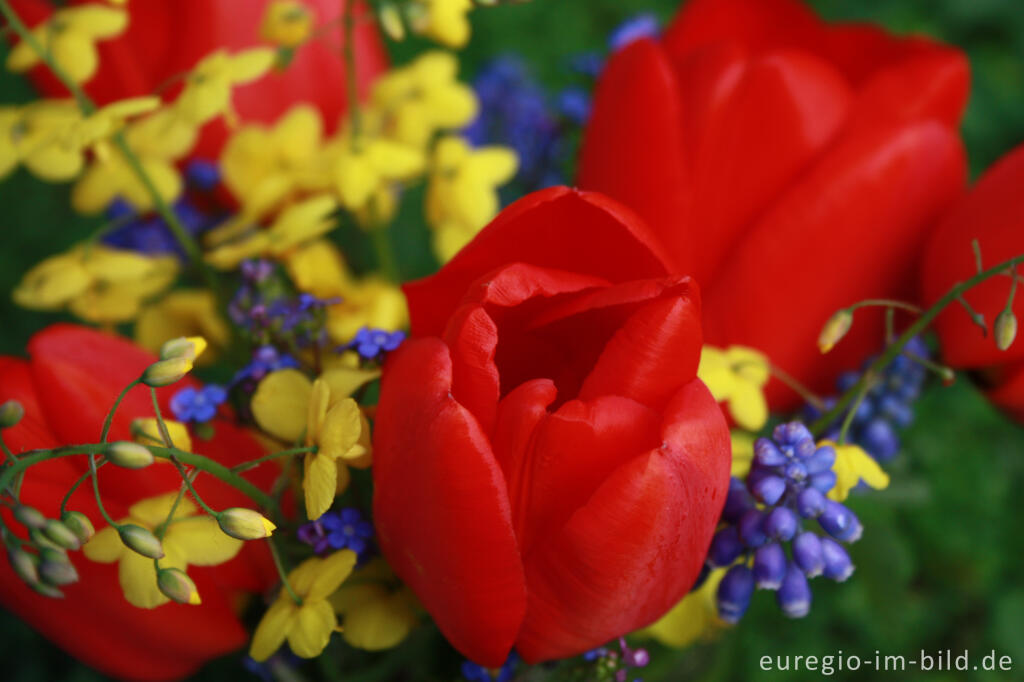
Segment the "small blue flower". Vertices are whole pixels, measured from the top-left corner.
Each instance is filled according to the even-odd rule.
[[[614,29],[609,38],[609,48],[613,51],[617,51],[637,40],[645,38],[656,38],[660,33],[660,23],[656,15],[652,13],[640,13],[626,20]]]
[[[361,557],[369,546],[369,542],[373,535],[373,527],[369,522],[364,520],[359,510],[355,508],[345,508],[337,512],[328,512],[319,519],[326,535],[326,539],[330,547],[336,550],[349,549]]]
[[[299,363],[291,355],[281,354],[274,346],[266,345],[257,349],[253,354],[251,362],[240,370],[232,380],[232,384],[250,381],[258,381],[271,372],[282,369],[299,367]]]
[[[193,159],[187,163],[185,170],[186,181],[192,186],[201,191],[209,191],[214,189],[220,183],[221,177],[220,171],[216,162],[203,159]]]
[[[557,103],[559,111],[563,116],[573,123],[581,126],[585,124],[589,118],[591,110],[591,98],[589,93],[581,88],[573,87],[564,89],[558,94]]]
[[[385,330],[366,327],[362,327],[355,336],[343,349],[354,348],[361,357],[366,360],[378,360],[384,353],[394,351],[406,339],[406,334],[402,331],[389,332]]]
[[[225,402],[227,398],[227,391],[222,387],[215,384],[209,384],[198,390],[189,386],[181,389],[171,398],[170,406],[178,421],[200,423],[210,421],[216,414],[218,406]]]
[[[461,668],[463,678],[469,682],[509,682],[513,677],[519,659],[515,652],[511,652],[505,663],[498,669],[493,671],[470,661],[464,661]]]

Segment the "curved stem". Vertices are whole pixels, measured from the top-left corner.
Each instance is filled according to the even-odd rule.
[[[130,390],[140,383],[141,379],[136,379],[120,392],[106,417],[102,429],[100,439],[103,443],[107,442],[108,435],[111,427],[113,418],[122,401]]]
[[[71,497],[84,481],[91,476],[91,470],[84,473],[75,481],[62,499],[60,507],[61,516],[65,512]],[[97,470],[108,462],[106,459],[101,459],[97,464]]]
[[[885,307],[889,309],[899,309],[918,314],[922,313],[923,309],[913,304],[901,301],[890,299],[865,299],[850,306],[846,309],[851,313],[857,309],[864,307]]]
[[[212,509],[202,498],[195,489],[189,477],[189,473],[185,471],[182,465],[177,458],[172,456],[170,459],[171,463],[175,466],[182,478],[183,483],[196,501],[208,514],[214,517],[218,517],[218,512]]]
[[[313,445],[314,446],[298,447],[280,451],[252,460],[241,463],[231,468],[232,472],[238,473],[250,470],[268,461],[288,456],[313,452],[317,451],[317,446]]]
[[[269,545],[274,563],[281,579],[283,585],[290,596],[296,604],[301,606],[303,602],[300,596],[295,592],[288,579],[288,575],[275,542],[271,538],[266,538]]]
[[[909,342],[913,338],[925,330],[932,321],[949,305],[959,298],[972,287],[1008,269],[1014,268],[1024,261],[1024,253],[981,272],[967,280],[952,287],[946,294],[927,310],[912,324],[904,332],[899,338],[884,351],[861,377],[856,384],[843,394],[832,409],[817,419],[810,427],[813,434],[818,435],[842,414],[873,376],[884,370]]]
[[[119,525],[108,513],[103,503],[101,494],[98,485],[98,480],[97,467],[94,455],[90,453],[88,457],[90,467],[89,470],[92,480],[92,485],[95,499],[101,514],[111,527],[117,528]]]

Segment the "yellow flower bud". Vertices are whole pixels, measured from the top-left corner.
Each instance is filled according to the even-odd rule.
[[[221,529],[227,534],[240,540],[254,540],[269,537],[276,527],[272,522],[254,510],[243,508],[230,508],[218,514],[217,519]]]
[[[55,587],[76,583],[79,579],[78,573],[64,551],[50,548],[43,548],[40,553],[40,563],[38,569],[40,577],[45,583]]]
[[[91,539],[95,533],[95,528],[87,516],[80,512],[74,511],[65,511],[60,520],[75,534],[79,541],[83,545]]]
[[[305,42],[311,35],[313,28],[314,18],[308,7],[296,0],[273,0],[266,8],[260,28],[260,34],[263,39],[276,46],[287,48],[294,48]]]
[[[197,358],[204,352],[207,347],[207,341],[202,336],[195,336],[191,337],[179,337],[165,342],[161,348],[160,357],[164,360],[175,358],[186,357],[194,361]]]
[[[62,522],[56,519],[48,519],[42,529],[45,536],[55,544],[64,549],[75,550],[81,548],[81,543],[76,534]]]
[[[161,541],[150,531],[140,526],[131,523],[118,526],[118,533],[123,544],[140,555],[150,558],[159,559],[164,557],[164,552]]]
[[[1018,324],[1017,319],[1012,310],[1006,309],[1001,312],[997,317],[994,324],[994,337],[998,349],[1005,352],[1013,343],[1016,337]]]
[[[194,582],[184,571],[176,568],[160,569],[157,574],[157,584],[160,592],[177,603],[196,605],[200,604],[201,600]]]
[[[18,424],[24,416],[24,409],[20,402],[12,399],[0,404],[0,428],[9,428]]]
[[[828,353],[848,332],[852,326],[853,314],[849,309],[843,309],[834,314],[825,324],[818,339],[819,348],[822,354]]]
[[[402,41],[405,37],[405,28],[400,11],[394,4],[388,3],[384,3],[380,8],[378,12],[379,25],[387,36],[396,41]]]
[[[149,387],[160,387],[172,384],[183,378],[193,367],[193,359],[185,357],[176,357],[159,361],[149,366],[142,375],[141,381]]]
[[[38,566],[39,560],[37,556],[25,551],[18,547],[14,546],[8,548],[8,559],[11,566],[15,573],[27,584],[32,585],[39,581]]]
[[[139,469],[147,467],[154,462],[154,457],[149,449],[137,443],[126,441],[111,443],[106,449],[104,453],[107,459],[113,464],[120,467],[130,469]]]
[[[48,538],[40,528],[32,528],[29,533],[30,540],[37,549],[42,549],[46,548],[58,550],[64,550],[61,547]]]
[[[41,529],[45,526],[47,519],[43,514],[33,507],[24,504],[20,504],[13,508],[13,513],[16,520],[27,528],[34,529]]]

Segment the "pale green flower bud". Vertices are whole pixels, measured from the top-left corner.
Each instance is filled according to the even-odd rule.
[[[14,426],[20,422],[24,415],[24,409],[20,402],[12,399],[0,404],[0,428],[9,428]]]
[[[60,599],[64,597],[63,592],[52,585],[42,581],[39,581],[31,585],[32,589],[41,595],[52,598]]]
[[[145,370],[141,378],[141,382],[151,387],[160,387],[172,384],[183,378],[193,368],[193,360],[187,357],[173,357],[152,364]]]
[[[1001,351],[1007,350],[1013,343],[1016,337],[1018,324],[1017,319],[1012,310],[1006,309],[999,314],[996,319],[994,325],[994,336],[997,348]]]
[[[243,508],[230,508],[219,513],[216,518],[222,530],[227,534],[240,540],[254,540],[269,537],[276,527],[272,522],[254,510]]]
[[[47,520],[45,516],[35,508],[27,505],[19,504],[13,510],[14,516],[18,521],[26,527],[32,529],[42,529],[45,525]]]
[[[154,457],[151,451],[143,445],[129,441],[120,441],[111,444],[107,447],[104,453],[107,459],[114,465],[129,469],[139,469],[147,467],[154,462]]]
[[[80,512],[74,511],[66,511],[62,516],[61,520],[76,536],[81,544],[83,545],[91,539],[95,533],[95,528],[87,516]]]
[[[54,586],[62,586],[75,583],[79,580],[78,574],[66,553],[60,550],[45,548],[40,553],[39,575],[44,583]]]
[[[118,527],[118,531],[122,542],[129,548],[141,555],[155,559],[164,558],[164,551],[161,542],[152,532],[140,526],[133,524],[125,524]]]
[[[82,546],[76,534],[61,521],[54,519],[48,519],[43,529],[43,532],[47,538],[60,547],[67,550],[77,550]]]
[[[40,560],[35,554],[24,551],[20,547],[8,547],[8,559],[15,573],[25,582],[30,585],[36,584],[39,580],[38,566]]]
[[[160,569],[157,574],[157,584],[159,589],[165,596],[178,603],[196,605],[200,604],[201,600],[194,582],[184,571],[176,568]]]
[[[39,549],[47,548],[59,550],[63,550],[63,548],[48,538],[42,529],[36,528],[30,530],[29,535],[31,542]]]
[[[822,354],[828,353],[848,332],[852,326],[853,318],[853,314],[849,309],[844,309],[837,312],[827,321],[822,330],[818,340],[819,349]]]

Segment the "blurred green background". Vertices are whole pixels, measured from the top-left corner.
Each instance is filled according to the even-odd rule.
[[[842,651],[870,657],[876,652],[914,656],[919,650],[969,650],[976,659],[994,650],[1014,658],[1013,673],[896,672],[891,679],[942,681],[1024,679],[1024,542],[1019,531],[1024,515],[1024,431],[995,412],[962,378],[951,388],[933,386],[919,405],[917,423],[905,436],[905,452],[892,467],[893,483],[887,491],[857,498],[851,503],[865,524],[864,538],[852,549],[858,572],[845,585],[814,581],[815,604],[809,617],[798,622],[783,619],[769,594],[759,593],[742,625],[713,641],[681,652],[651,646],[653,662],[643,674],[645,680],[807,680],[818,675],[804,672],[762,672],[757,666],[761,655],[830,655]],[[971,59],[973,94],[963,128],[974,176],[1024,138],[1024,6],[1017,0],[814,0],[813,5],[829,19],[872,20],[900,33],[920,31],[963,48]],[[535,0],[529,3],[474,12],[474,38],[461,57],[469,77],[488,59],[502,53],[520,53],[543,84],[554,89],[579,82],[566,65],[573,54],[604,48],[606,36],[619,22],[640,11],[653,11],[667,21],[678,3],[674,0]],[[20,171],[0,185],[0,353],[20,353],[29,335],[58,316],[15,309],[8,294],[30,265],[88,234],[97,225],[70,212],[67,187],[43,184]],[[103,678],[70,660],[7,613],[0,613],[4,680],[94,680]],[[389,661],[369,656],[376,674],[343,679],[427,679],[427,663],[451,666],[444,680],[457,677],[457,661],[434,632],[427,631],[413,638]],[[398,250],[405,275],[424,274],[423,234],[412,232]],[[0,99],[4,103],[25,101],[32,93],[20,78],[1,72]],[[245,678],[237,656],[213,663],[198,676],[203,679]],[[857,673],[836,673],[837,679],[870,680],[883,677],[865,669]],[[393,45],[397,60],[405,59],[423,44]]]

